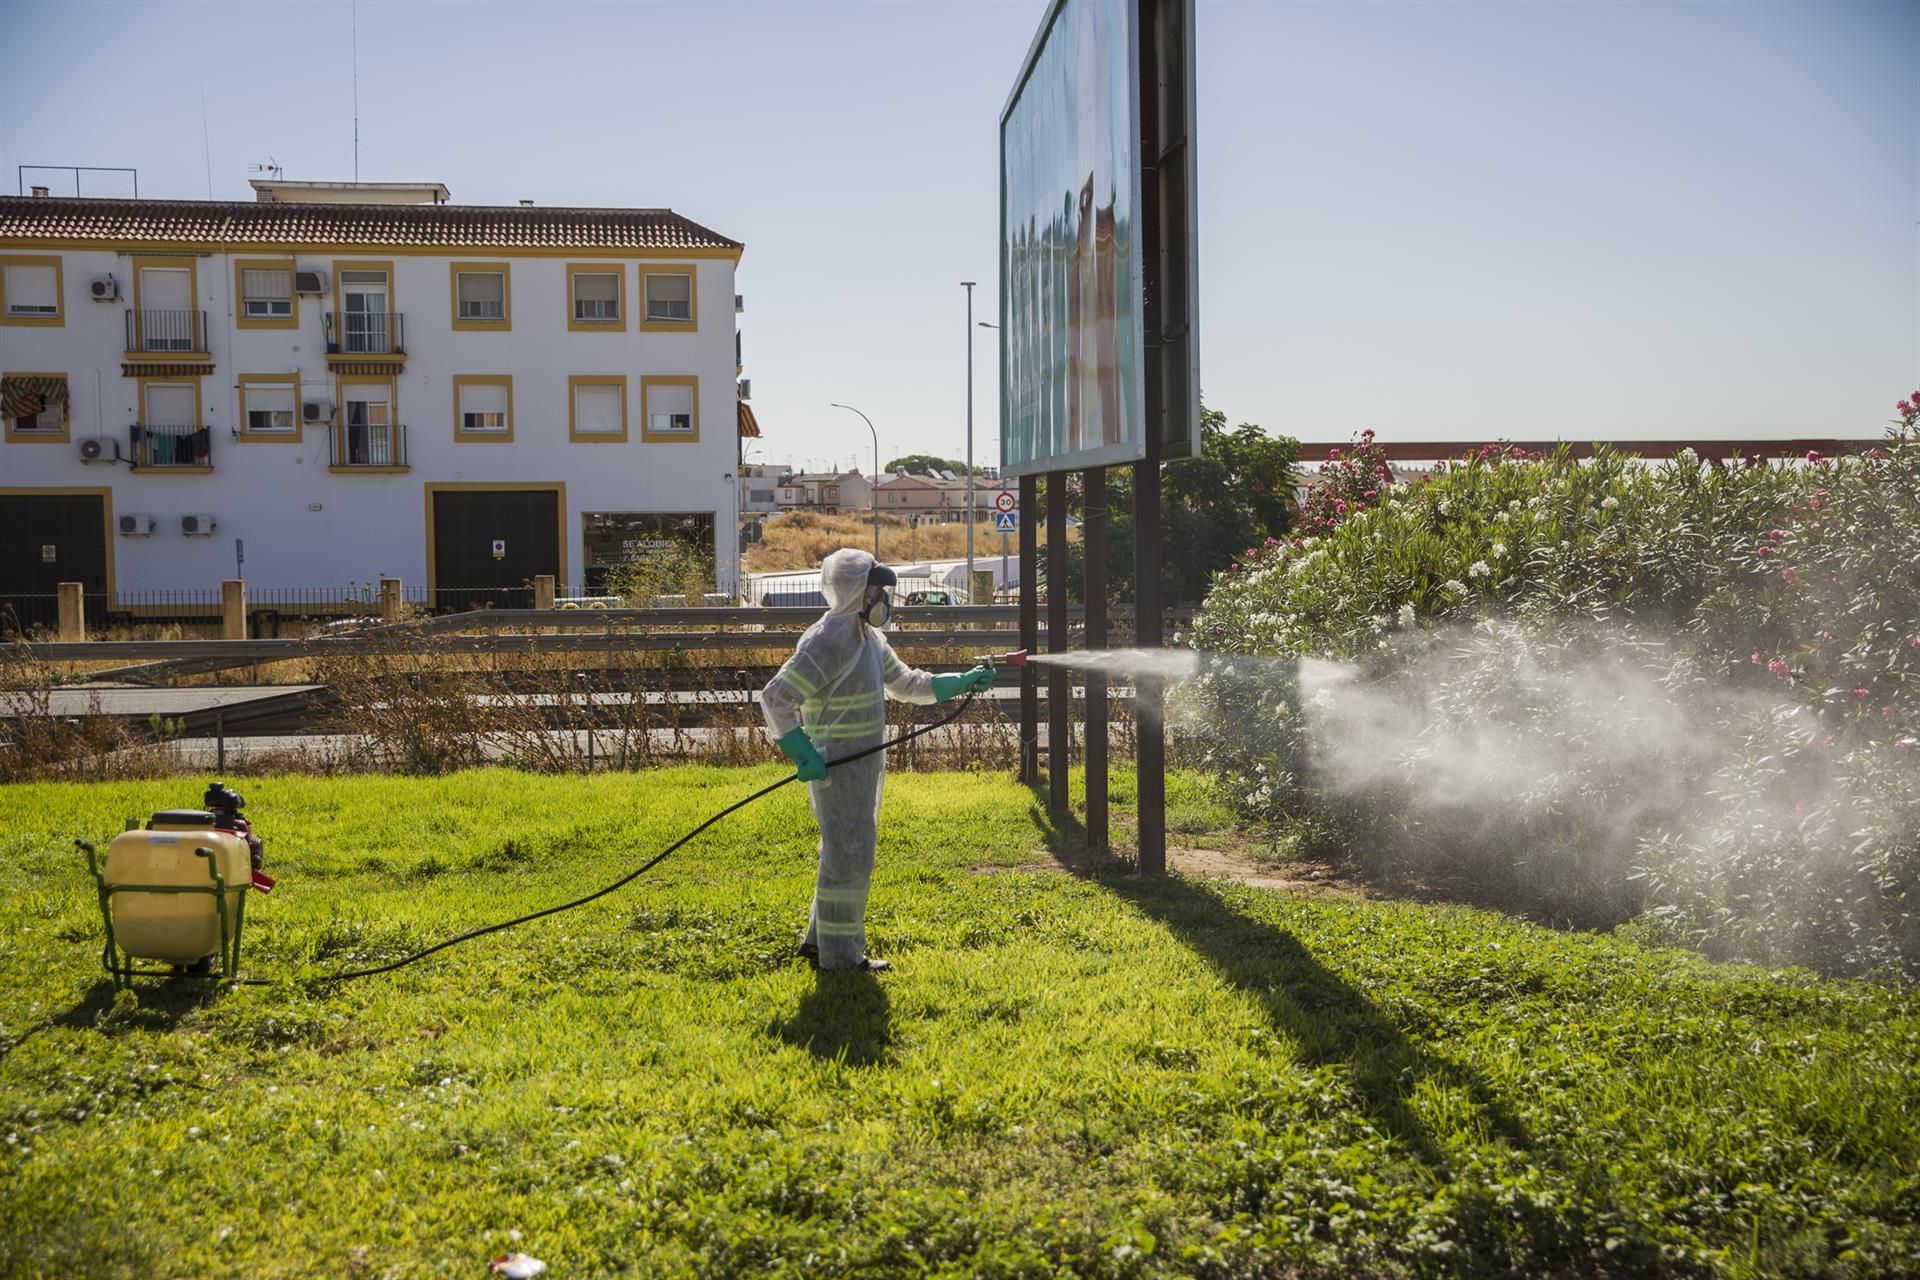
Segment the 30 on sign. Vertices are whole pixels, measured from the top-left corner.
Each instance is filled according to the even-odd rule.
[[[1011,491],[1002,490],[997,496],[995,500],[996,509],[1000,512],[1004,513],[1013,511],[1017,504],[1016,495]]]

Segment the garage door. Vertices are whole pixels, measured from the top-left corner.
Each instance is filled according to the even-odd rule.
[[[104,621],[109,550],[104,523],[106,497],[93,494],[0,494],[0,634],[29,626],[57,626],[57,584],[74,580],[84,585],[89,625],[98,626]]]
[[[553,490],[442,490],[433,492],[433,527],[435,608],[445,612],[487,607],[516,608],[532,607],[532,580],[536,575],[560,575],[559,493]]]

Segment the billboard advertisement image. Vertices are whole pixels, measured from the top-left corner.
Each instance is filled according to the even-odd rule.
[[[1141,307],[1140,185],[1137,8],[1124,0],[1057,0],[1042,28],[1001,119],[1002,470],[1015,476],[1136,461],[1145,453],[1143,334]]]

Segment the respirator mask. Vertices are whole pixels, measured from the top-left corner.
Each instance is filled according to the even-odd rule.
[[[868,625],[878,628],[885,628],[891,621],[892,608],[891,595],[887,589],[897,584],[897,577],[893,570],[881,565],[875,565],[868,575],[864,606],[859,615]]]

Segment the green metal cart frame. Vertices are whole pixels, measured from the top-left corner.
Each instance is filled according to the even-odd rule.
[[[219,926],[219,979],[231,982],[238,977],[240,947],[246,897],[243,891],[230,913],[227,898],[229,887],[218,869],[216,851],[204,847],[196,848],[196,856],[206,859],[210,885],[107,885],[93,844],[84,840],[74,842],[86,855],[96,886],[105,929],[102,963],[117,988],[130,986],[133,977],[185,977],[179,969],[135,968],[132,956],[120,951],[115,938],[111,899],[114,894],[133,893],[173,894],[212,894]]]

